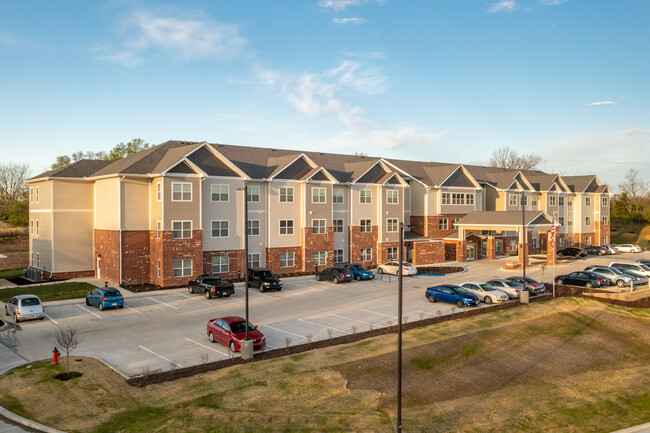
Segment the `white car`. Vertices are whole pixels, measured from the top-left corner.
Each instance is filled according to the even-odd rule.
[[[509,295],[505,292],[483,282],[470,281],[470,282],[461,283],[460,285],[472,293],[479,297],[480,300],[487,304],[506,302],[509,298]]]
[[[619,252],[634,253],[639,253],[643,250],[637,245],[629,244],[621,244],[623,245],[618,245],[617,248]]]
[[[399,270],[399,263],[395,261],[396,262],[388,262],[384,264],[378,266],[377,271],[380,274],[386,273],[389,274],[397,275]],[[417,268],[411,264],[407,262],[402,262],[403,267],[402,271],[403,275],[413,275],[417,274]]]
[[[44,320],[44,308],[39,298],[35,295],[19,295],[12,298],[10,301],[5,304],[5,314],[8,316],[13,316],[16,323],[17,323],[23,320],[35,319]]]
[[[641,263],[621,262],[611,262],[608,267],[615,268],[624,269],[629,271],[637,275],[643,276],[650,279],[650,266]]]

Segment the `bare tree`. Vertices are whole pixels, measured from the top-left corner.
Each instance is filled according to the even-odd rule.
[[[61,155],[56,157],[56,161],[51,165],[50,169],[56,169],[64,167],[83,159],[102,160],[108,160],[113,161],[121,159],[133,154],[149,148],[151,146],[141,138],[135,138],[126,143],[120,143],[116,145],[108,152],[102,151],[96,152],[90,151],[86,152],[80,151],[75,152],[71,155]]]
[[[72,327],[60,327],[55,335],[58,346],[62,348],[66,354],[66,368],[68,375],[70,372],[69,361],[70,357],[70,353],[80,344],[82,339],[78,336],[76,328]]]
[[[639,173],[636,169],[630,168],[626,174],[624,182],[619,185],[622,194],[627,195],[627,204],[628,212],[630,215],[637,210],[641,200],[647,196],[649,188],[648,181],[640,177]]]
[[[544,161],[542,157],[534,153],[520,155],[514,150],[507,147],[503,147],[493,151],[492,155],[489,161],[490,166],[500,168],[522,170],[530,170],[535,168]]]
[[[0,214],[6,215],[13,204],[15,202],[20,199],[21,196],[27,188],[25,182],[29,175],[29,166],[26,164],[2,164],[0,167]]]

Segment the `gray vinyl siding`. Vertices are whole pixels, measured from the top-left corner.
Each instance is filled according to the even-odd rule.
[[[244,224],[243,220],[244,210],[244,201],[243,181],[239,179],[215,178],[207,178],[201,182],[202,200],[203,251],[234,250],[243,249],[243,244]],[[212,238],[212,221],[223,221],[228,220],[229,237]],[[228,201],[224,202],[220,201],[212,201],[212,185],[228,185]],[[164,213],[167,214],[167,208]],[[177,218],[178,221],[183,218]]]
[[[269,232],[269,248],[301,246],[301,213],[303,196],[302,191],[302,185],[296,181],[273,181],[268,184],[269,190],[268,207],[270,215]],[[294,187],[294,203],[280,202],[280,187]],[[280,235],[280,220],[294,220],[294,231],[293,235]]]

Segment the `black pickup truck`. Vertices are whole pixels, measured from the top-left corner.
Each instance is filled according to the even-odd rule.
[[[233,284],[222,280],[218,275],[200,275],[197,279],[188,281],[188,291],[191,293],[204,293],[207,300],[213,297],[228,297],[235,293],[234,286]]]

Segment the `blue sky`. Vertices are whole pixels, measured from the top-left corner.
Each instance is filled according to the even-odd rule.
[[[58,155],[84,150],[100,151],[139,136],[152,145],[174,139],[269,147],[367,154],[408,159],[486,164],[493,150],[507,145],[521,153],[538,152],[545,160],[542,169],[563,174],[597,174],[602,181],[617,187],[628,168],[637,168],[648,180],[650,171],[650,2],[643,0],[610,1],[547,0],[465,1],[455,0],[332,0],[256,1],[192,0],[177,2],[111,0],[53,2],[52,1],[0,1],[0,146],[3,162],[29,162],[35,175],[49,166]]]

